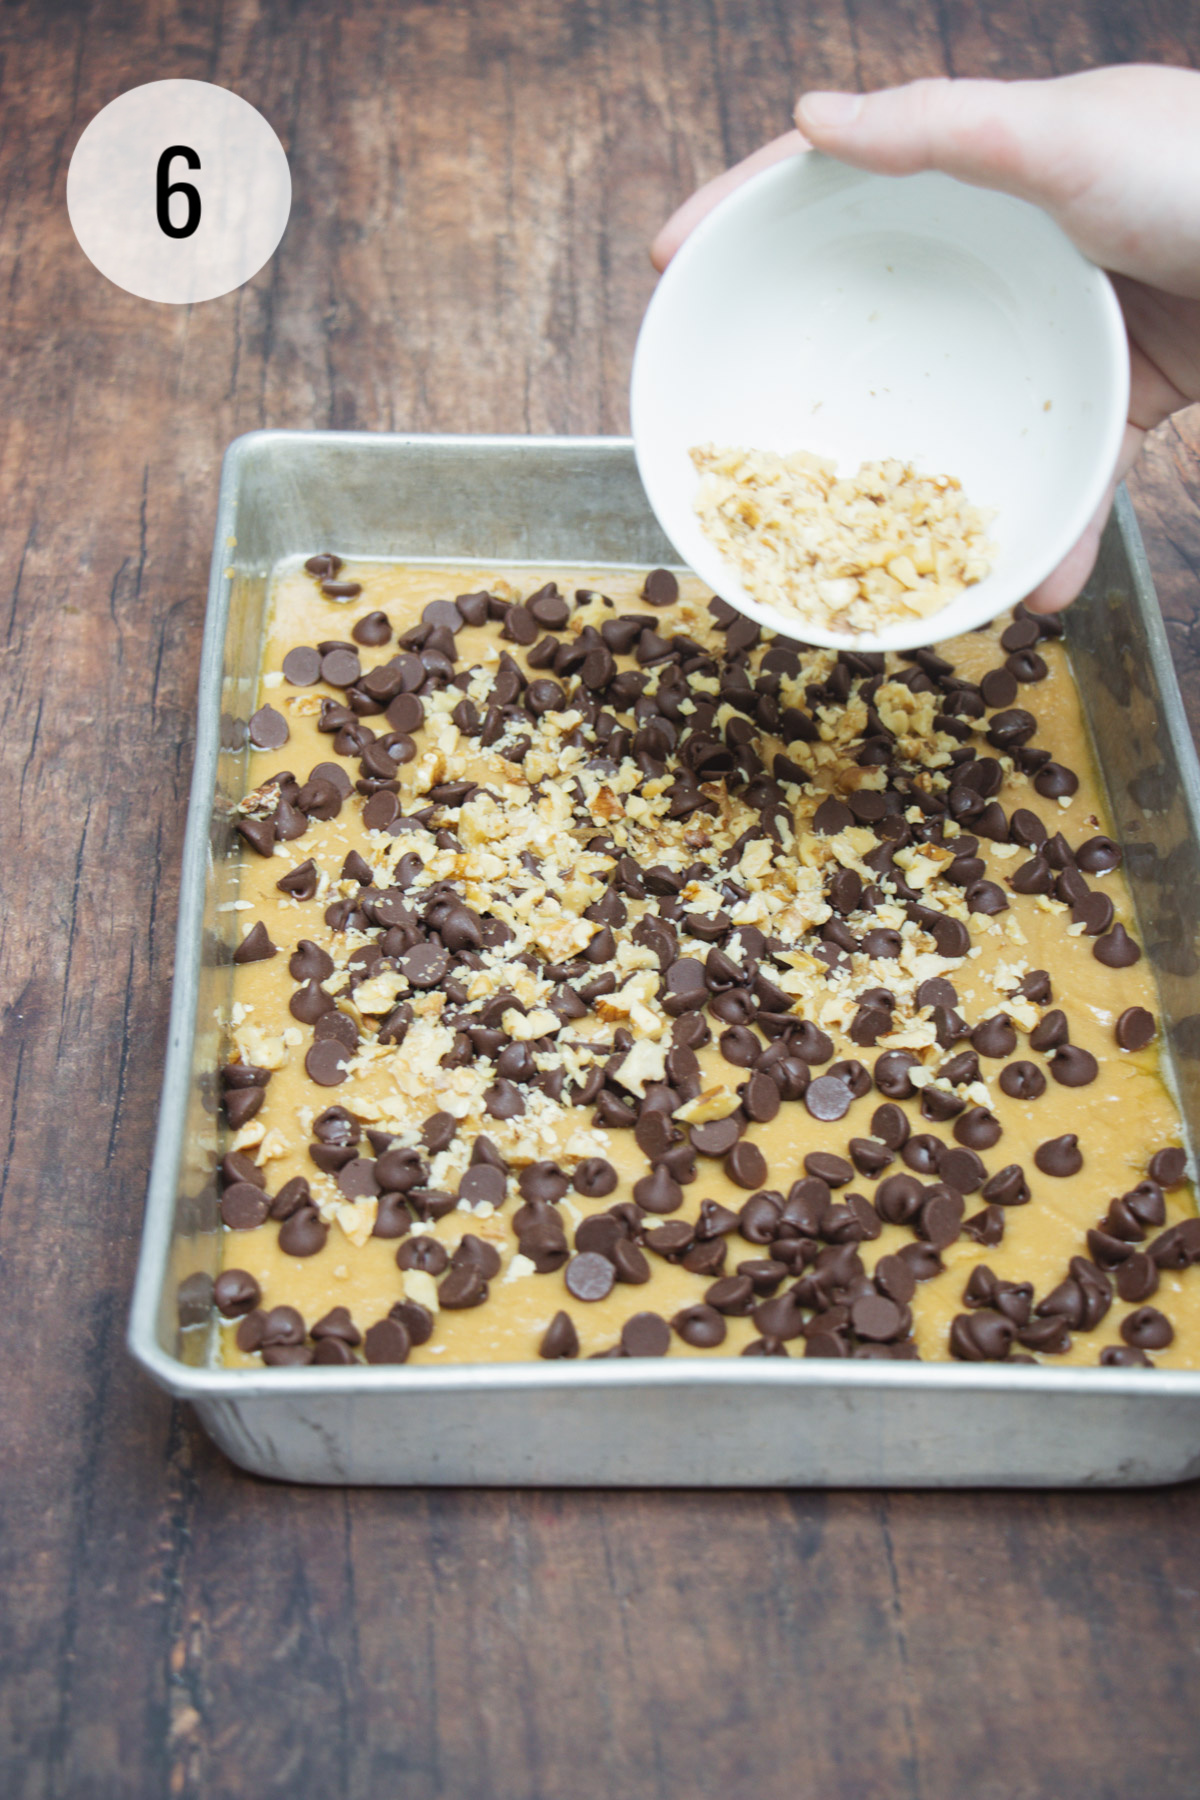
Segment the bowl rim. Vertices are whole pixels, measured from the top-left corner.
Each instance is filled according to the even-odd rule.
[[[771,186],[785,187],[815,168],[834,167],[847,175],[844,191],[885,182],[928,180],[977,193],[985,205],[994,200],[1038,214],[1083,277],[1082,304],[1089,304],[1105,342],[1107,382],[1096,403],[1096,429],[1088,438],[1095,447],[1073,503],[1065,508],[1039,562],[1045,565],[1034,586],[1053,571],[1078,541],[1097,512],[1114,477],[1128,419],[1130,372],[1128,338],[1121,308],[1108,273],[1084,255],[1049,214],[1022,198],[968,183],[933,169],[895,177],[858,169],[811,148],[799,150],[762,169],[722,197],[689,234],[659,278],[645,311],[635,347],[630,377],[630,420],[638,471],[651,506],[668,539],[677,542],[669,495],[645,441],[647,374],[654,339],[694,264],[701,262],[738,210]],[[1033,591],[1002,590],[999,601],[986,594],[992,575],[969,588],[935,615],[897,623],[874,632],[840,633],[801,620],[745,595],[740,579],[714,547],[703,569],[681,549],[681,555],[704,580],[721,573],[710,585],[737,610],[774,632],[829,649],[904,650],[950,638],[986,625]]]

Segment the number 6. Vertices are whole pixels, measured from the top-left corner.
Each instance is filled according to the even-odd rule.
[[[173,239],[186,239],[197,230],[201,216],[201,198],[194,185],[181,181],[171,184],[169,178],[171,161],[177,156],[181,156],[190,170],[200,170],[201,162],[198,153],[188,146],[174,145],[164,150],[158,161],[156,175],[156,201],[157,221],[164,234]],[[178,227],[172,222],[170,214],[170,199],[175,193],[186,196],[187,211],[184,223]]]

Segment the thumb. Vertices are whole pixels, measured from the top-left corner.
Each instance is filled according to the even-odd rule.
[[[1041,81],[924,80],[863,96],[816,92],[801,97],[794,114],[799,128],[814,147],[859,168],[891,176],[934,170],[1029,201],[1048,212],[1087,256],[1102,266],[1181,295],[1197,296],[1200,253],[1200,196],[1193,172],[1200,157],[1200,73],[1176,68],[1124,65]]]
[[[816,92],[801,97],[794,112],[799,127],[815,147],[852,165],[883,174],[900,175],[935,169],[969,182],[1027,195],[1031,181],[1045,181],[1045,168],[1038,172],[1031,166],[1038,132],[1039,101],[1052,83],[1007,83],[991,81],[928,79],[866,95]]]

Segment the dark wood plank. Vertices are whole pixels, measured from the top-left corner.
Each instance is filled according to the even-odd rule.
[[[1200,1666],[1194,1567],[1197,1494],[353,1493],[271,1487],[240,1476],[128,1363],[122,1345],[164,1037],[197,656],[218,458],[230,436],[259,424],[443,430],[622,431],[636,324],[653,285],[644,245],[689,189],[782,128],[800,86],[873,84],[931,73],[1041,75],[1118,58],[1190,59],[1189,0],[940,6],[933,0],[511,0],[507,5],[351,0],[17,4],[0,16],[0,324],[5,618],[1,1100],[7,1147],[0,1183],[0,1342],[6,1375],[4,1480],[0,1485],[0,1791],[16,1800],[69,1796],[401,1793],[405,1800],[828,1795],[832,1798],[1192,1795],[1200,1736],[1189,1701]],[[263,107],[291,155],[297,206],[280,254],[241,294],[187,312],[146,306],[103,283],[73,244],[63,204],[66,163],[83,124],[122,88],[170,74],[218,80]],[[1134,488],[1194,724],[1200,727],[1200,427],[1194,414],[1158,432]]]

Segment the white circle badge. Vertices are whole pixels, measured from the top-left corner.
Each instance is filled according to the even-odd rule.
[[[67,179],[67,202],[71,225],[81,248],[97,269],[117,286],[146,300],[183,305],[216,298],[244,285],[271,257],[287,225],[291,203],[291,179],[286,155],[272,127],[254,107],[229,90],[202,81],[175,79],[142,84],[109,103],[86,127],[72,156]]]

